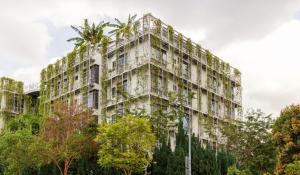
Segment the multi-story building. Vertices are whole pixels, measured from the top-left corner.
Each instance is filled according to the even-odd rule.
[[[134,23],[132,33],[120,37],[121,35],[110,35],[110,42],[99,47],[81,48],[74,51],[54,64],[49,66],[41,72],[41,101],[40,110],[46,113],[51,109],[51,104],[58,99],[63,99],[86,105],[94,109],[95,115],[104,120],[114,120],[116,116],[121,116],[130,111],[143,111],[151,115],[154,111],[161,110],[168,112],[174,108],[173,103],[178,103],[170,96],[173,94],[182,96],[184,113],[192,119],[192,131],[205,142],[214,143],[216,140],[209,137],[206,130],[203,126],[206,119],[211,119],[213,125],[217,126],[219,122],[228,119],[240,120],[242,110],[241,87],[241,75],[239,71],[212,54],[181,34],[148,13]]]
[[[19,81],[16,81],[10,78],[5,77],[1,77],[0,80],[0,130],[3,129],[5,121],[12,117],[13,117],[23,112],[24,105],[23,104],[23,83]]]
[[[10,78],[5,77],[1,77],[0,80],[0,130],[2,130],[6,121],[20,114],[27,113],[37,113],[36,107],[38,103],[38,97],[39,91],[40,90],[36,89],[33,91],[27,91],[26,88],[24,93],[23,82],[14,80]]]

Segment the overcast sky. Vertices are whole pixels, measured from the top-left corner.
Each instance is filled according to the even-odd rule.
[[[211,51],[225,61],[240,69],[242,73],[243,89],[243,100],[244,110],[250,107],[262,109],[265,113],[271,113],[277,116],[282,108],[293,103],[300,103],[300,0],[127,0],[6,0],[0,1],[0,76],[8,76],[23,81],[27,84],[38,81],[41,68],[65,54],[73,47],[71,43],[65,41],[76,34],[68,27],[72,24],[81,25],[84,17],[94,21],[106,20],[110,21],[114,18],[125,19],[129,13],[136,14],[140,17],[144,14],[150,12],[155,16],[162,19],[166,23],[171,25],[176,29]]]

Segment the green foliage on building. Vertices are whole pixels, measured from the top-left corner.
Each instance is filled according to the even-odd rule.
[[[5,77],[1,77],[3,78],[0,78],[0,107],[1,105],[0,112],[3,114],[7,117],[11,116],[12,115],[20,113],[23,111],[23,107],[22,102],[24,94],[23,93],[23,83],[19,81],[16,81],[10,78]]]

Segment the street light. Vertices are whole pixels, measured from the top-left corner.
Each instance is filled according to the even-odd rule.
[[[192,126],[191,128],[192,124],[192,120],[190,115],[185,115],[184,120],[184,126],[185,124],[184,128],[187,132],[188,130],[188,156],[185,157],[185,163],[186,171],[186,175],[192,175],[191,158],[191,140]]]

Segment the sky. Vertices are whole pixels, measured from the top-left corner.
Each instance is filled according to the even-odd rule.
[[[261,109],[266,113],[277,117],[281,109],[288,105],[300,103],[300,11],[300,0],[164,0],[60,0],[2,0],[0,4],[0,76],[8,76],[27,84],[38,82],[41,69],[50,63],[63,56],[72,49],[73,45],[65,41],[76,35],[71,29],[69,25],[81,25],[84,18],[97,22],[104,20],[111,21],[115,18],[125,20],[129,14],[136,14],[140,17],[149,12],[193,40],[211,51],[216,55],[233,66],[241,70],[242,74],[243,98],[244,111],[250,108]]]

